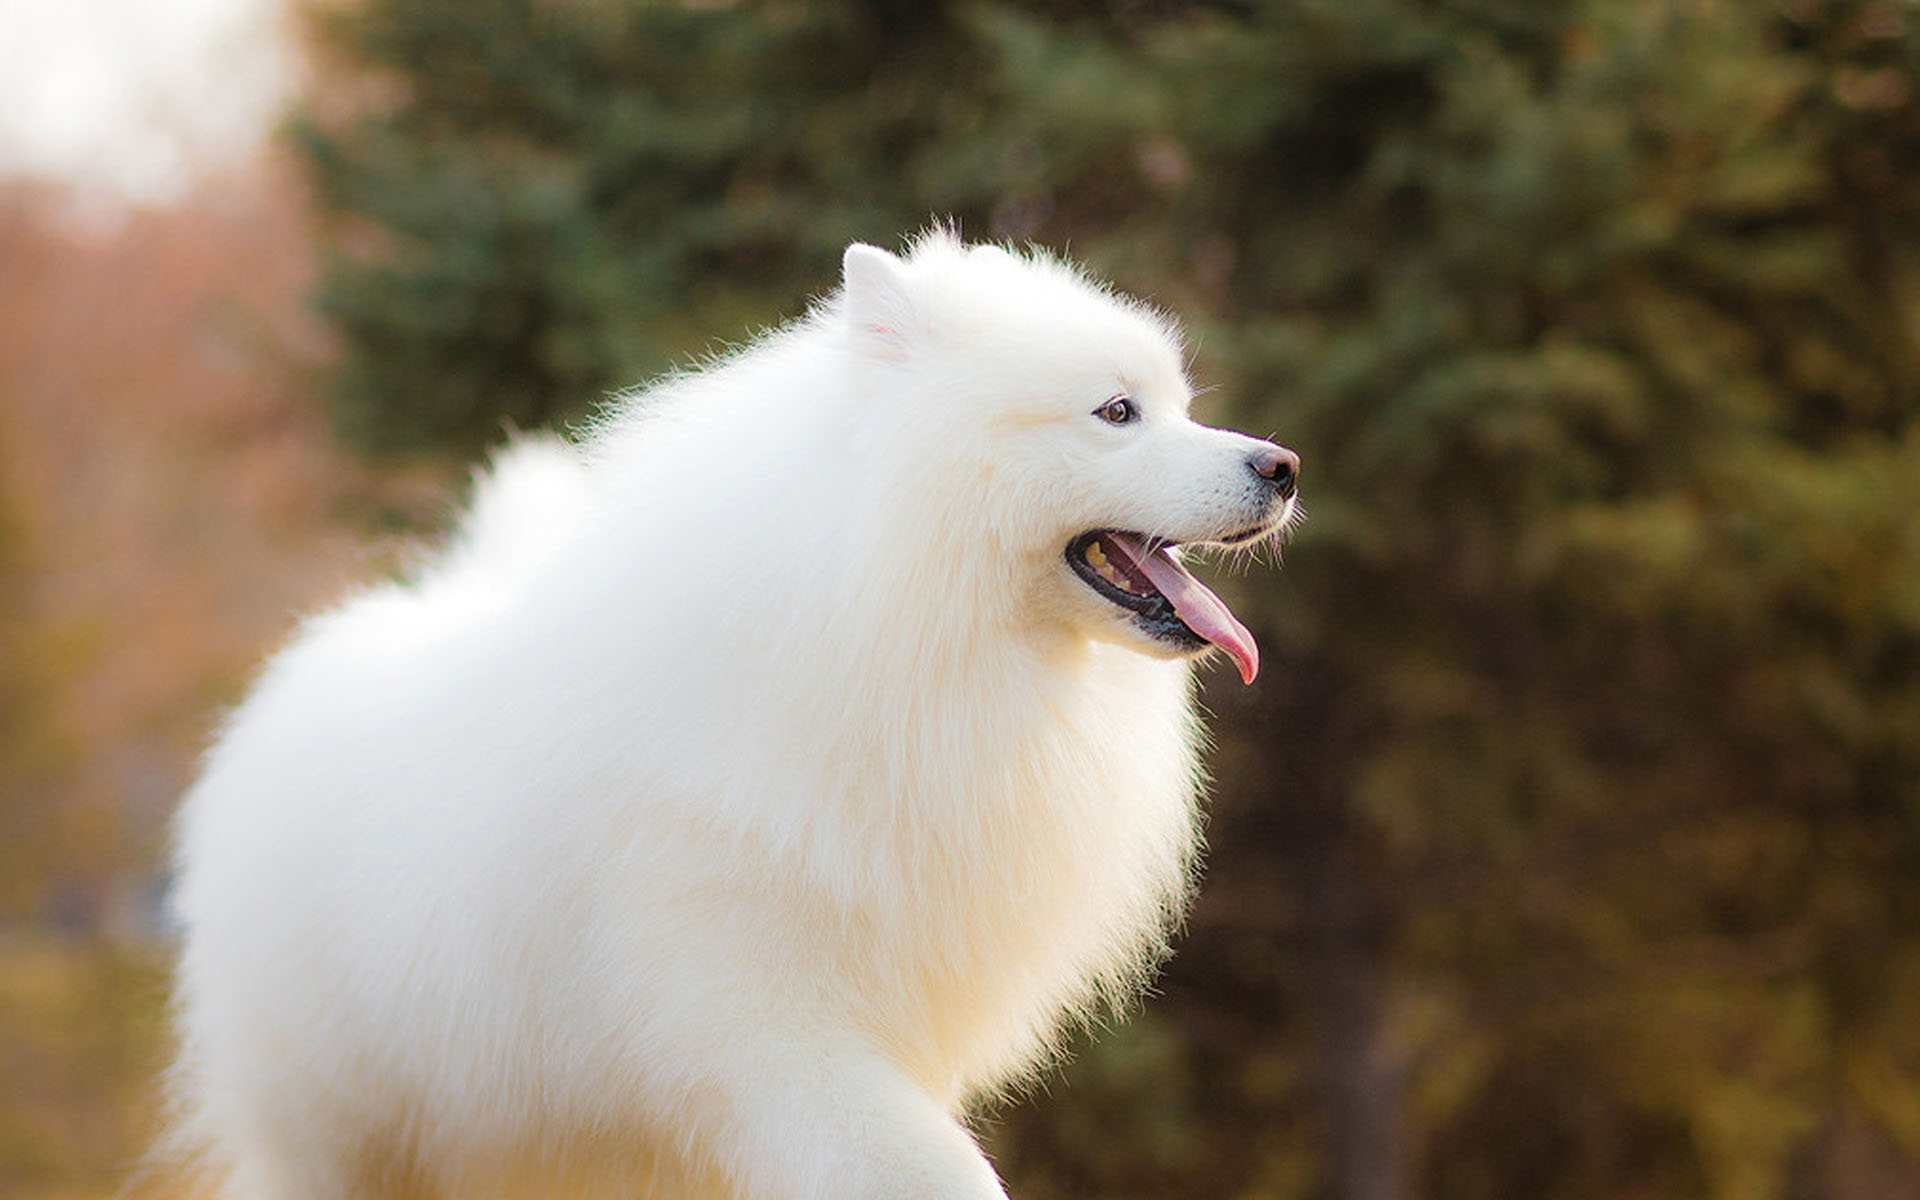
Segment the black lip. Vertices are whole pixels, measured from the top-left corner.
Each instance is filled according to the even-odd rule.
[[[1272,535],[1276,525],[1270,522],[1252,526],[1230,535],[1215,540],[1216,544],[1230,549],[1237,548],[1263,540]]]
[[[1067,544],[1064,555],[1069,566],[1079,578],[1104,599],[1129,612],[1136,625],[1151,636],[1186,650],[1197,650],[1208,645],[1207,641],[1191,629],[1178,615],[1170,601],[1158,592],[1144,595],[1131,592],[1108,583],[1097,574],[1084,555],[1089,543],[1105,534],[1122,531],[1095,529],[1079,535]],[[1127,534],[1148,541],[1142,534]]]

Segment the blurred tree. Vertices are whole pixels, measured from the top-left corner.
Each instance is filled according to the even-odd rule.
[[[849,236],[884,242],[942,212],[977,234],[1059,243],[1187,315],[1234,423],[1279,433],[1305,455],[1310,520],[1283,575],[1256,574],[1237,588],[1270,656],[1260,689],[1209,693],[1225,729],[1209,882],[1162,998],[1132,1031],[1087,1053],[1060,1094],[1010,1116],[997,1138],[1019,1195],[1342,1197],[1900,1197],[1920,1179],[1920,1037],[1904,1019],[1920,993],[1920,404],[1919,27],[1895,0],[1581,0],[1289,0],[976,3],[363,0],[315,11],[334,82],[299,129],[341,236],[322,300],[346,340],[338,423],[370,449],[475,448],[510,423],[547,422],[826,285]]]
[[[47,839],[40,828],[42,809],[36,794],[45,783],[41,725],[34,704],[36,687],[43,682],[30,637],[26,608],[24,535],[15,500],[0,477],[0,919],[18,919],[31,910],[41,882],[34,864]]]
[[[370,566],[364,519],[385,510],[412,515],[445,507],[439,491],[388,471],[377,482],[330,443],[307,382],[327,340],[308,303],[317,273],[303,182],[281,160],[208,182],[174,209],[143,211],[111,224],[76,220],[71,196],[52,186],[0,180],[0,1196],[10,1200],[203,1194],[128,1183],[156,1130],[156,1078],[167,1055],[166,986],[154,880],[165,824],[221,705],[236,697],[266,646],[284,635],[290,615],[333,597]]]
[[[1920,521],[1913,190],[1889,165],[1914,159],[1914,29],[1894,6],[1290,4],[1166,24],[1132,43],[1008,20],[1007,40],[1130,81],[1159,122],[1115,133],[1109,156],[1145,146],[1181,166],[1171,214],[1133,208],[1076,239],[1175,267],[1191,297],[1223,318],[1206,345],[1228,357],[1241,421],[1284,431],[1308,460],[1310,522],[1291,570],[1256,593],[1275,680],[1249,702],[1215,695],[1235,734],[1196,941],[1174,965],[1168,1014],[1190,1028],[1254,1029],[1281,1012],[1321,1051],[1319,1075],[1299,1094],[1327,1123],[1324,1187],[1340,1197],[1656,1194],[1889,1194],[1869,1171],[1842,1185],[1836,1131],[1858,1131],[1913,1177],[1913,1044],[1898,1016],[1914,1004],[1914,856],[1920,848]],[[1028,107],[1065,113],[1058,80],[1030,71]],[[1213,1127],[1273,1119],[1232,1103]],[[1245,1161],[1242,1187],[1287,1192]],[[1084,155],[1083,120],[1053,126]]]
[[[932,210],[977,216],[995,183],[963,169],[929,181],[916,149],[981,121],[968,81],[985,67],[936,6],[911,3],[726,5],[541,3],[530,0],[389,0],[315,8],[314,34],[335,65],[334,94],[402,95],[403,102],[346,105],[346,115],[311,112],[297,127],[328,206],[359,239],[341,239],[320,302],[345,335],[348,358],[336,381],[338,424],[351,441],[377,451],[447,446],[469,451],[498,437],[503,426],[551,423],[702,348],[717,331],[738,331],[828,281],[840,248],[856,235],[889,242]]]
[[[233,699],[267,643],[283,635],[289,614],[333,594],[368,561],[363,537],[342,526],[341,511],[402,501],[396,484],[375,486],[329,442],[306,383],[326,338],[308,303],[317,272],[302,184],[285,163],[213,182],[176,210],[137,213],[110,230],[78,225],[56,191],[24,185],[0,186],[0,942],[20,922],[82,936],[151,932],[151,878],[165,825],[221,704]]]

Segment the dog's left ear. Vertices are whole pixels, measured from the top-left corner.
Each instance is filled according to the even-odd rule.
[[[903,356],[918,326],[918,315],[912,296],[905,262],[881,248],[856,242],[848,247],[843,257],[843,311],[852,331],[880,358],[897,358]]]

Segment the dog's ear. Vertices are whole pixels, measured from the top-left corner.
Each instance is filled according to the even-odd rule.
[[[879,357],[898,358],[904,354],[918,326],[918,316],[913,300],[905,262],[885,250],[862,243],[852,243],[843,254],[843,309],[851,330]]]

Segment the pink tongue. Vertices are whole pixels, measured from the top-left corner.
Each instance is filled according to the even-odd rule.
[[[1109,533],[1104,536],[1131,558],[1158,591],[1170,601],[1179,617],[1198,635],[1223,650],[1233,659],[1245,683],[1251,685],[1258,673],[1258,651],[1252,635],[1234,616],[1223,601],[1174,560],[1164,548],[1149,552],[1137,539],[1123,534]]]

